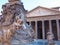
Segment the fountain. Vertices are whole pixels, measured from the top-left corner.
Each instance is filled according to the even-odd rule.
[[[34,32],[33,29],[27,24],[25,18],[23,17],[25,17],[23,13],[22,12],[22,10],[20,10],[21,12],[21,14],[16,17],[18,19],[22,20],[21,27],[20,29],[16,30],[14,35],[12,39],[12,43],[15,39],[16,40],[20,43],[24,43],[23,44],[32,42],[33,40],[34,34],[33,36]],[[18,17],[22,16],[21,17],[21,18]]]
[[[0,19],[0,44],[3,45],[13,45],[14,43],[15,42],[17,43],[15,44],[24,44],[32,42],[33,40],[34,35],[32,34],[34,34],[34,30],[26,23],[26,18],[25,11],[22,4],[20,0],[9,0],[9,3],[6,3],[6,4],[2,6],[3,12],[2,10],[2,15]],[[20,43],[18,43],[18,42],[19,42]]]
[[[47,36],[48,44],[51,45],[55,45],[55,43],[53,39],[54,39],[54,37],[53,33],[49,32],[48,31]]]
[[[38,40],[34,39],[35,35],[34,36],[34,31],[31,26],[32,25],[28,25],[26,22],[26,17],[25,13],[26,15],[26,10],[24,8],[22,4],[24,4],[20,1],[22,0],[8,0],[9,2],[10,3],[6,3],[6,4],[2,6],[3,12],[2,10],[2,15],[0,15],[0,45],[48,45],[48,44],[47,40],[42,40],[36,39]],[[48,36],[49,36],[49,35],[48,34]]]

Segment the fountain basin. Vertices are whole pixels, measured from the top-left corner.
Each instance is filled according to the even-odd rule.
[[[34,40],[33,42],[25,44],[21,44],[21,43],[18,44],[15,42],[16,43],[11,45],[48,45],[48,41],[47,40],[37,39],[38,40]],[[60,41],[55,41],[55,43],[56,45],[60,45]]]

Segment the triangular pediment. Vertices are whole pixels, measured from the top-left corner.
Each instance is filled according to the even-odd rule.
[[[28,18],[29,17],[41,16],[49,15],[53,15],[60,14],[60,12],[55,10],[43,7],[37,6],[39,7],[37,7],[30,11],[26,14]]]

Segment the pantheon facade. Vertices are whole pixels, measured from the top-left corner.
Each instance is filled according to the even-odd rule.
[[[60,40],[60,10],[59,9],[60,7],[48,8],[43,7],[39,6],[35,8],[30,11],[28,11],[26,15],[27,17],[27,23],[31,25],[35,32],[35,37],[33,38],[40,39],[47,39],[47,32],[50,32],[54,34],[54,40]]]

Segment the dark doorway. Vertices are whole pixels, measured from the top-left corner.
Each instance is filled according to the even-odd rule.
[[[45,21],[44,23],[45,31],[45,39],[47,39],[47,33],[49,30],[49,21]]]
[[[57,27],[56,20],[52,20],[52,31],[54,35],[54,40],[58,40],[57,31]]]
[[[29,22],[26,23],[29,25]]]
[[[31,24],[32,27],[35,32],[35,21],[32,21]]]
[[[38,39],[42,39],[42,21],[38,21],[37,24],[37,35]]]

